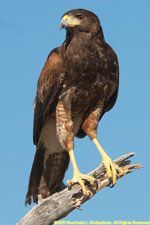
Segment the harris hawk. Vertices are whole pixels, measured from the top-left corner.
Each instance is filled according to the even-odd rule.
[[[98,123],[101,119],[103,115],[113,107],[116,101],[118,93],[119,77],[119,69],[117,56],[114,51],[105,41],[101,25],[99,19],[93,12],[83,9],[76,9],[65,13],[62,17],[60,24],[60,28],[66,28],[66,38],[62,45],[52,50],[49,55],[38,80],[37,91],[34,103],[34,113],[33,140],[36,147],[36,151],[29,180],[28,190],[26,196],[26,204],[31,204],[32,197],[34,202],[38,203],[38,194],[44,198],[56,192],[60,187],[70,159],[73,167],[73,176],[72,180],[67,181],[68,186],[76,183],[80,183],[84,196],[88,193],[84,181],[85,179],[92,184],[95,182],[95,178],[81,173],[78,168],[74,154],[74,137],[84,138],[87,134],[92,141],[93,141],[101,155],[103,164],[106,169],[107,175],[111,182],[112,186],[116,184],[117,173],[123,173],[122,169],[114,163],[101,146],[97,138],[97,131]]]

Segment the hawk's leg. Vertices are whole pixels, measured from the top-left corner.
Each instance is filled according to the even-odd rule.
[[[100,118],[102,105],[98,105],[100,106],[92,112],[85,121],[82,127],[82,128],[85,132],[90,138],[93,141],[101,155],[102,159],[102,162],[106,169],[107,174],[108,178],[112,184],[112,188],[116,183],[117,175],[118,172],[120,176],[121,174],[122,176],[125,172],[125,171],[112,161],[112,160],[106,153],[100,144],[97,139],[97,129],[99,118]]]
[[[73,185],[71,184],[78,183],[81,185],[82,189],[84,195],[87,195],[87,191],[85,186],[83,180],[87,180],[88,181],[92,184],[95,182],[95,178],[87,175],[82,174],[79,170],[77,166],[74,154],[74,152],[75,151],[71,150],[69,152],[70,159],[73,167],[73,176],[72,180],[68,180],[67,182],[68,186],[69,187]]]
[[[84,183],[83,180],[86,180],[93,184],[95,180],[95,178],[87,175],[82,174],[79,170],[75,159],[74,152],[74,147],[73,136],[74,138],[73,129],[73,123],[71,119],[71,116],[69,111],[65,109],[62,101],[61,101],[57,104],[56,113],[56,121],[57,133],[59,137],[60,142],[63,148],[67,150],[69,154],[70,158],[73,168],[73,176],[72,180],[67,181],[68,187],[71,187],[74,183],[78,183],[81,185],[84,196],[85,195],[87,194],[87,191]]]

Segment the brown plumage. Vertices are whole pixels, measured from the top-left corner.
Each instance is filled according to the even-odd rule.
[[[61,184],[66,170],[68,166],[70,156],[74,171],[74,179],[67,184],[78,182],[81,184],[84,194],[87,194],[82,180],[86,179],[93,182],[94,178],[85,177],[85,175],[80,174],[73,155],[74,144],[73,139],[76,136],[81,138],[87,135],[93,140],[97,147],[96,137],[98,122],[106,112],[110,110],[116,102],[118,91],[119,73],[117,56],[111,47],[105,41],[101,25],[97,16],[92,12],[82,9],[76,9],[65,13],[61,21],[61,27],[66,28],[66,39],[62,45],[51,52],[48,57],[38,81],[37,92],[34,105],[34,128],[33,135],[34,143],[37,148],[31,172],[28,190],[26,197],[26,203],[31,203],[31,196],[34,202],[38,202],[39,193],[44,198],[57,191]],[[103,162],[107,170],[107,165],[105,165],[104,155],[100,152],[102,156]],[[109,177],[115,177],[114,171],[112,168],[112,175],[108,174]],[[113,167],[110,160],[109,168]],[[115,178],[114,179],[112,183],[115,184]]]

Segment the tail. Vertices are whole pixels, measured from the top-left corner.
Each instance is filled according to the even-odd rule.
[[[69,162],[69,154],[64,149],[63,151],[59,153],[55,153],[47,155],[46,156],[46,151],[43,146],[41,146],[37,148],[34,159],[29,180],[28,191],[27,191],[25,204],[31,204],[32,199],[33,197],[33,202],[39,203],[38,202],[38,197],[39,193],[43,198],[45,198],[54,193],[59,189],[62,183],[62,181],[64,177],[65,171],[67,170]]]

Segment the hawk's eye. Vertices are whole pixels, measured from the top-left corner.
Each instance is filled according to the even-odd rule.
[[[83,15],[79,14],[74,16],[76,17],[76,18],[80,20],[84,19],[83,18]]]

